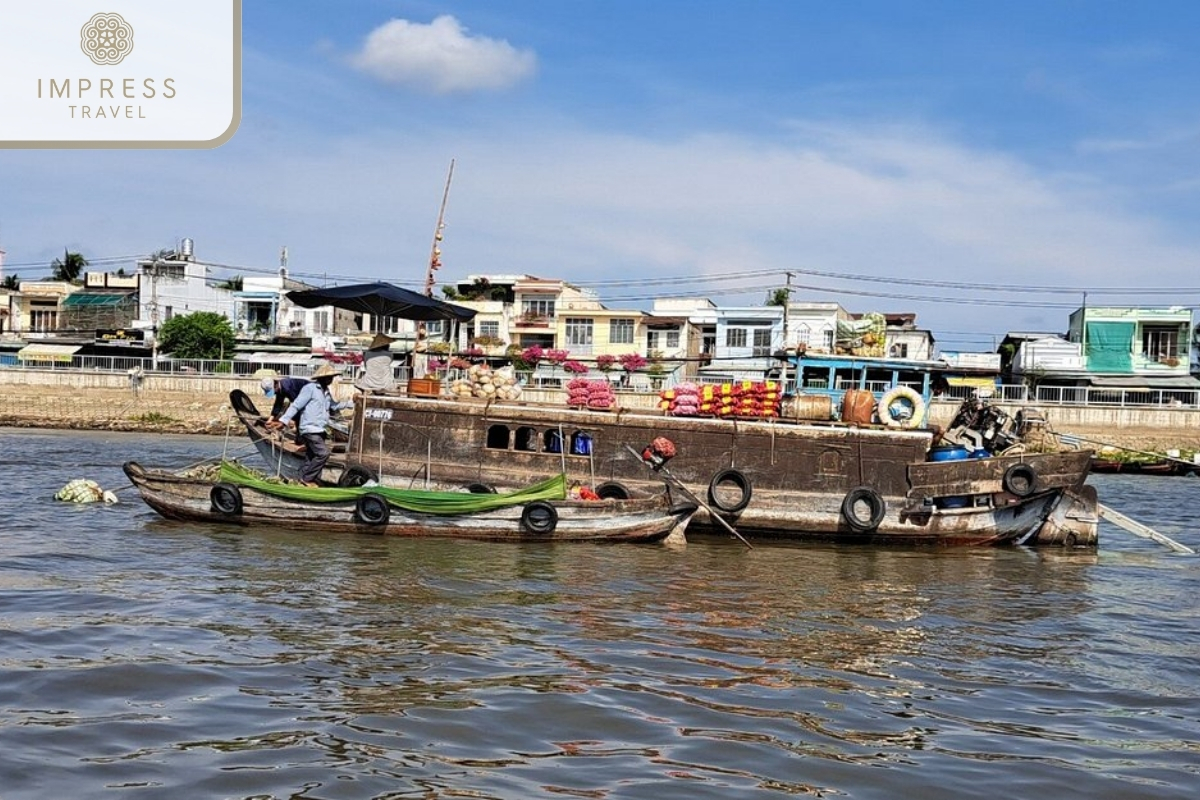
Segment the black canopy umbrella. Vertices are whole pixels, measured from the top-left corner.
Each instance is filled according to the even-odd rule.
[[[475,310],[449,303],[385,282],[375,282],[318,289],[292,291],[287,293],[287,298],[297,305],[307,308],[330,306],[375,316],[396,317],[419,321],[446,320],[463,322],[471,319],[477,314]]]

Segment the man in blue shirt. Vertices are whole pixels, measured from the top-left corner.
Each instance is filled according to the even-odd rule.
[[[326,430],[332,412],[352,407],[353,401],[336,402],[328,389],[339,372],[329,363],[323,365],[313,373],[311,381],[307,383],[280,418],[269,420],[266,425],[271,428],[282,428],[298,416],[299,440],[306,448],[306,458],[301,468],[300,479],[307,486],[315,487],[329,456]]]

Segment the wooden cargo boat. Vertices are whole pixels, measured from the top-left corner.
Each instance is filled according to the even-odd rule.
[[[263,525],[308,531],[373,533],[413,537],[431,537],[520,542],[656,542],[674,535],[680,538],[698,506],[686,499],[674,499],[669,487],[654,496],[627,500],[566,500],[566,478],[562,474],[512,493],[487,495],[387,488],[379,486],[312,488],[263,480],[236,463],[224,462],[216,480],[148,469],[131,460],[123,466],[127,476],[149,506],[167,519],[242,525]]]
[[[608,496],[632,496],[649,489],[645,466],[627,447],[663,435],[673,440],[683,456],[673,475],[744,536],[796,539],[814,538],[857,543],[906,543],[946,545],[1045,544],[1095,546],[1098,517],[1094,490],[1084,485],[1092,452],[996,455],[941,461],[927,460],[934,440],[931,431],[789,421],[667,417],[650,412],[625,411],[601,412],[540,405],[363,394],[356,399],[350,442],[330,468],[345,484],[379,476],[396,483],[429,480],[448,485],[512,486],[537,480],[560,471]],[[249,434],[272,467],[285,474],[298,468],[302,455],[264,427],[247,396],[230,398]],[[702,510],[691,526],[721,533],[724,527]]]

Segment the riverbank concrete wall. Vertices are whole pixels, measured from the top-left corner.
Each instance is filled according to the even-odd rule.
[[[234,420],[227,397],[232,389],[243,389],[265,412],[270,404],[260,391],[259,380],[253,377],[145,374],[136,386],[128,375],[122,373],[0,368],[0,426],[128,430],[223,434]],[[1052,431],[1081,438],[1085,446],[1113,445],[1152,452],[1164,452],[1169,449],[1200,450],[1200,409],[1169,407],[1148,407],[1037,405]],[[618,405],[626,408],[657,409],[657,395],[618,392]],[[957,401],[935,402],[928,420],[947,426],[959,407]],[[526,390],[521,397],[532,402],[564,403],[565,393],[560,390]],[[347,382],[337,380],[332,387],[337,399],[350,398],[356,390]],[[1011,404],[1001,406],[1014,415],[1022,406]]]

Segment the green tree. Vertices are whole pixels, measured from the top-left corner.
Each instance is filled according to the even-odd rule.
[[[4,277],[0,288],[16,291],[19,290],[20,284],[20,276],[16,274],[9,274]]]
[[[227,358],[233,353],[235,342],[234,329],[227,318],[214,312],[196,312],[191,314],[174,317],[161,326],[158,333],[159,351],[170,352],[175,358],[196,359],[210,359]]]
[[[64,251],[64,257],[53,261],[51,265],[53,271],[52,276],[53,280],[72,282],[77,281],[84,268],[88,266],[88,262],[82,254]]]
[[[239,292],[243,290],[244,282],[244,277],[239,275],[231,277],[217,286],[219,288],[235,292]]]
[[[779,288],[770,291],[765,302],[765,306],[784,306],[788,305],[789,295],[789,290],[785,288]]]

